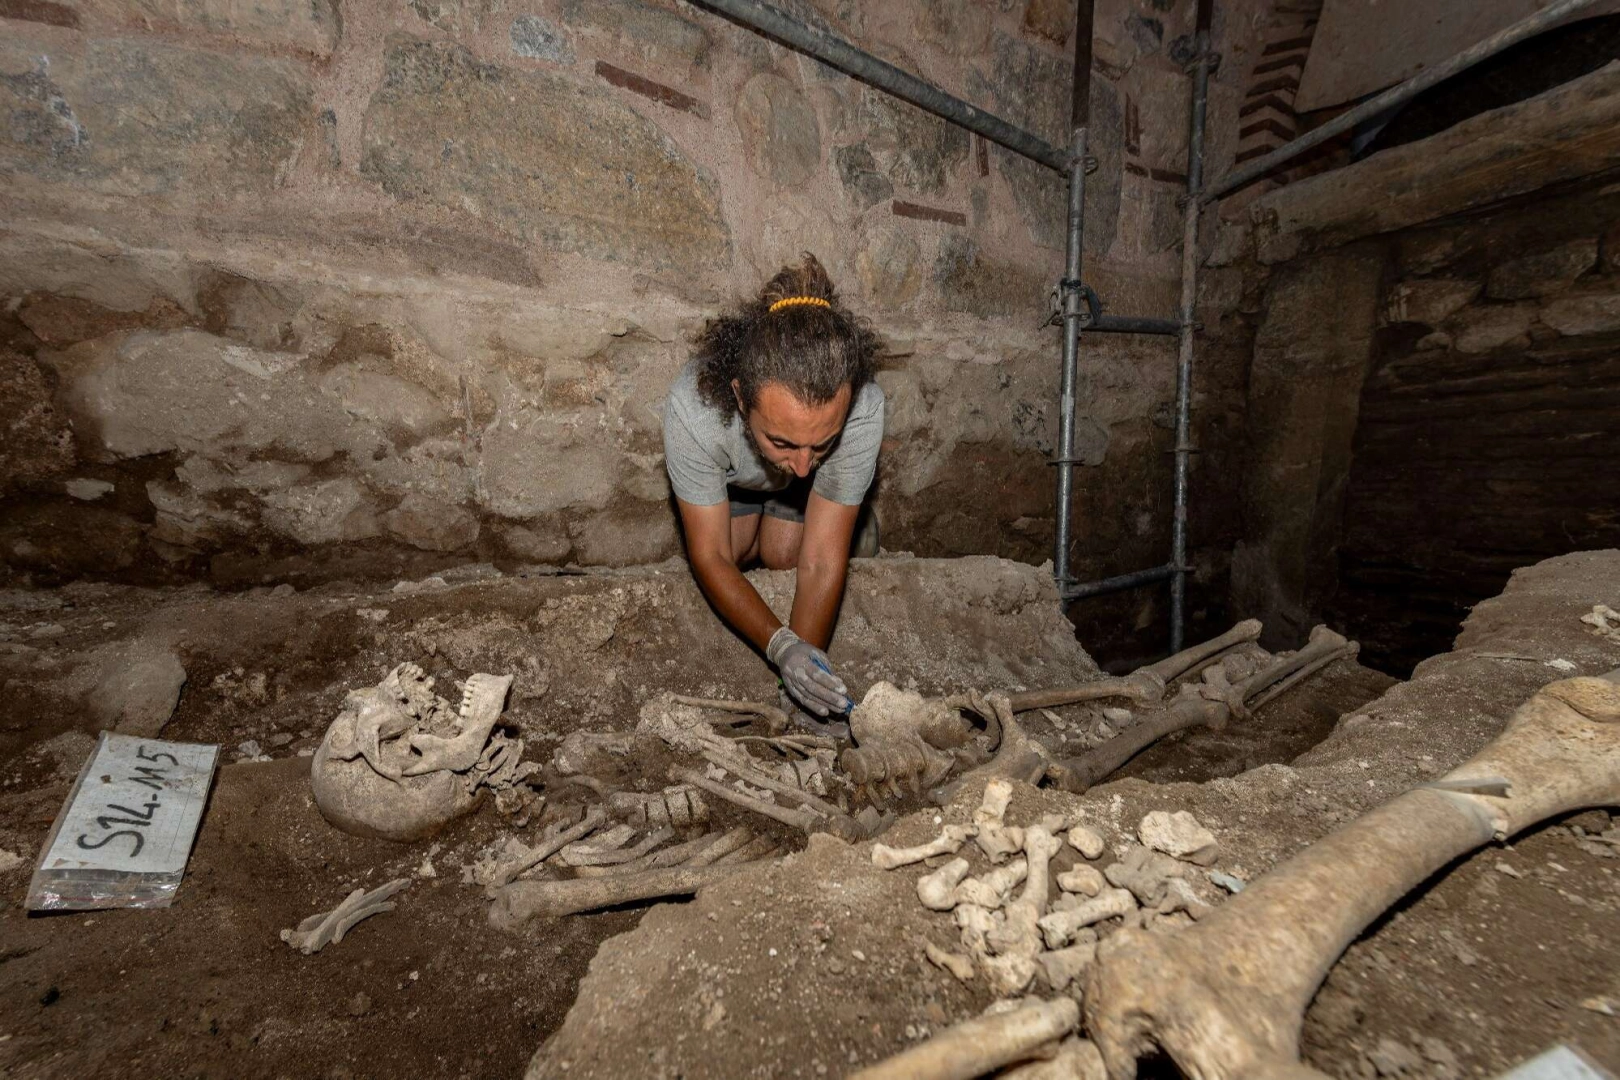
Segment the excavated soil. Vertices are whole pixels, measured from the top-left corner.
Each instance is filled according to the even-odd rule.
[[[0,596],[0,656],[10,709],[0,720],[0,846],[23,863],[0,873],[0,1074],[25,1077],[162,1076],[374,1077],[593,1076],[822,1076],[878,1059],[989,1004],[983,986],[958,984],[921,959],[921,940],[951,943],[949,917],[924,911],[914,897],[915,870],[875,871],[863,846],[820,837],[796,855],[743,871],[689,901],[535,922],[516,935],[489,930],[481,891],[460,877],[480,852],[508,835],[532,836],[486,807],[429,842],[401,845],[348,837],[324,823],[309,798],[306,758],[348,689],[374,682],[396,662],[416,659],[442,682],[482,669],[518,676],[506,721],[542,761],[569,731],[632,728],[639,704],[660,690],[728,697],[766,697],[773,683],[756,656],[721,632],[679,565],[623,573],[547,578],[500,577],[484,571],[384,592],[333,585],[303,593],[79,587]],[[1620,552],[1568,556],[1519,573],[1504,596],[1479,606],[1453,652],[1425,663],[1407,685],[1344,662],[1268,707],[1250,726],[1168,739],[1083,798],[1021,787],[1007,816],[1017,824],[1054,808],[1079,808],[1117,844],[1148,809],[1191,809],[1222,841],[1221,868],[1248,879],[1353,815],[1461,760],[1489,738],[1515,704],[1562,674],[1542,661],[1563,658],[1588,675],[1620,666],[1620,646],[1586,635],[1577,616],[1620,593]],[[1488,1075],[1561,1038],[1620,1069],[1620,1022],[1580,1003],[1620,995],[1620,863],[1570,830],[1602,831],[1589,813],[1462,861],[1365,934],[1336,967],[1306,1020],[1307,1060],[1337,1076]],[[138,638],[174,649],[189,677],[166,738],[220,741],[227,762],[249,738],[271,759],[222,767],[178,902],[163,911],[26,916],[19,906],[33,859],[98,726],[84,699],[107,645]],[[884,676],[925,691],[1051,686],[1095,677],[1096,668],[1067,632],[1042,571],[991,559],[857,562],[833,659],[857,692]],[[302,958],[276,934],[356,887],[411,876],[397,911],[361,923],[343,943]],[[1029,726],[1073,750],[1098,736],[1099,712],[1074,708]],[[966,813],[975,791],[951,807],[904,817],[886,842],[920,840]],[[672,756],[646,748],[628,769],[654,784]],[[756,576],[769,601],[786,604],[788,575]]]
[[[916,867],[885,873],[871,866],[867,847],[818,838],[805,853],[715,884],[690,904],[657,906],[631,934],[605,942],[562,1029],[533,1058],[529,1077],[834,1076],[893,1053],[991,1003],[983,982],[960,984],[922,959],[924,940],[950,947],[956,936],[949,915],[926,912],[915,899]],[[1620,867],[1612,848],[1576,836],[1608,827],[1609,813],[1589,810],[1459,861],[1370,928],[1337,964],[1305,1017],[1306,1062],[1340,1077],[1490,1076],[1561,1040],[1611,1069],[1620,1069],[1620,1019],[1599,1010],[1620,998]],[[1570,555],[1517,572],[1504,595],[1476,607],[1452,652],[1420,664],[1412,680],[1343,715],[1327,740],[1289,765],[1272,764],[1204,784],[1153,784],[1130,778],[1101,785],[1082,797],[1021,787],[1006,818],[1019,825],[1052,811],[1080,811],[1118,849],[1148,810],[1190,810],[1222,843],[1218,868],[1247,881],[1354,816],[1464,760],[1492,737],[1512,710],[1541,686],[1572,674],[1601,674],[1620,667],[1620,645],[1589,635],[1578,617],[1620,591],[1620,551]],[[886,842],[921,842],[939,831],[934,814],[903,819]],[[979,793],[966,791],[939,819],[965,821]]]
[[[487,806],[430,841],[404,845],[346,836],[323,821],[309,794],[308,758],[349,689],[374,683],[399,661],[419,662],[453,700],[452,680],[479,670],[517,675],[503,724],[526,741],[526,757],[545,761],[569,732],[634,728],[640,704],[661,691],[774,701],[774,676],[748,648],[723,630],[679,563],[633,571],[518,578],[479,568],[381,591],[340,586],[222,594],[202,587],[162,590],[100,585],[0,593],[0,667],[9,706],[0,720],[0,1076],[24,1077],[224,1076],[234,1077],[513,1076],[562,1021],[598,944],[635,926],[643,908],[551,921],[522,937],[488,930],[482,890],[462,881],[462,868],[509,835],[533,839],[542,818],[518,828]],[[34,858],[101,726],[88,705],[89,690],[130,641],[174,651],[188,678],[163,738],[221,743],[221,767],[181,891],[171,909],[26,916],[21,906]],[[900,678],[931,694],[962,686],[1021,687],[1088,680],[1097,671],[1060,616],[1047,571],[995,559],[892,559],[855,562],[833,659],[858,694],[876,677]],[[348,894],[401,876],[413,878],[394,911],[362,923],[342,942],[306,958],[279,941],[278,932]],[[621,775],[661,787],[673,755],[644,738]],[[791,598],[791,575],[758,572],[754,583],[782,611]],[[578,788],[551,797],[547,811],[566,811]],[[743,812],[719,806],[715,825],[739,824]],[[269,761],[237,760],[250,739]]]

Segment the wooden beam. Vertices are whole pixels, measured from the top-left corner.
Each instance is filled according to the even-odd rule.
[[[1424,140],[1384,150],[1360,162],[1301,181],[1262,196],[1248,207],[1259,261],[1272,264],[1524,195],[1545,187],[1620,168],[1620,66],[1618,62],[1521,103],[1484,113]]]

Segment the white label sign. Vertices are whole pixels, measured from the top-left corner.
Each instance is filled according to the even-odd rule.
[[[150,874],[180,873],[184,870],[213,775],[218,747],[213,745],[175,743],[110,733],[104,735],[41,866],[42,871],[92,870]]]

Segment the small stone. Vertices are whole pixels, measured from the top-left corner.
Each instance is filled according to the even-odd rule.
[[[295,595],[297,590],[291,583],[283,583],[274,587],[270,592],[270,596],[274,598],[283,598]]]
[[[70,497],[83,501],[95,501],[115,490],[114,485],[105,481],[85,478],[68,479],[64,484],[64,489]]]
[[[1102,714],[1108,720],[1117,724],[1129,722],[1133,718],[1133,714],[1129,709],[1118,707],[1103,707]]]
[[[8,850],[0,849],[0,874],[8,873],[24,864],[22,856]]]
[[[1394,1078],[1417,1075],[1423,1071],[1424,1061],[1418,1053],[1409,1047],[1387,1037],[1379,1040],[1378,1045],[1366,1056],[1378,1076]]]
[[[369,1013],[372,1007],[372,999],[363,991],[355,994],[348,1003],[348,1011],[351,1016],[360,1017]]]
[[[1144,816],[1138,828],[1138,835],[1144,845],[1158,851],[1206,867],[1213,864],[1218,854],[1218,844],[1212,833],[1201,825],[1191,813],[1184,811],[1174,812],[1154,811]]]
[[[782,187],[791,188],[804,184],[819,169],[821,144],[819,126],[815,110],[796,86],[778,75],[761,72],[745,84],[737,99],[735,121],[743,138],[745,154],[757,175]]]
[[[1073,4],[1065,0],[1030,0],[1023,18],[1023,29],[1058,46],[1066,43],[1074,27],[1075,20]]]
[[[119,732],[146,738],[157,738],[174,712],[187,676],[178,658],[167,647],[147,641],[138,641],[109,654],[103,663],[106,673],[91,694],[89,700],[91,711],[101,723]]]
[[[1547,326],[1566,336],[1576,336],[1609,332],[1620,328],[1620,294],[1607,293],[1561,297],[1547,304],[1541,311],[1540,318]]]
[[[288,732],[278,732],[268,737],[267,742],[273,748],[278,748],[283,747],[291,743],[294,739],[293,734]]]
[[[1566,659],[1558,658],[1543,662],[1545,666],[1552,668],[1562,673],[1571,673],[1578,670],[1577,665]]]
[[[1247,885],[1242,879],[1222,871],[1212,870],[1207,873],[1210,881],[1234,895],[1242,891]]]
[[[859,210],[863,211],[890,198],[894,191],[893,183],[879,170],[870,150],[863,143],[839,148],[834,153],[834,162],[844,189]]]
[[[1387,323],[1416,323],[1435,327],[1474,300],[1482,288],[1477,282],[1445,279],[1418,279],[1399,283],[1391,289],[1385,303],[1384,317]]]
[[[1070,829],[1067,835],[1067,841],[1072,846],[1085,858],[1093,860],[1099,858],[1105,849],[1103,838],[1094,830],[1086,826],[1077,825]]]
[[[1534,304],[1502,304],[1464,309],[1448,323],[1448,329],[1453,333],[1455,348],[1462,353],[1482,353],[1525,340],[1531,323],[1535,317]]]
[[[1598,257],[1598,240],[1588,236],[1552,249],[1497,264],[1490,272],[1486,293],[1493,298],[1513,300],[1547,296],[1566,290],[1584,273],[1595,265]]]
[[[475,542],[480,532],[479,522],[469,511],[450,503],[412,492],[400,504],[382,517],[383,525],[388,534],[411,546],[427,551],[452,552]]]
[[[867,958],[865,954],[860,950],[851,950],[851,956],[856,960],[860,962],[865,962]]]
[[[574,56],[558,27],[538,15],[524,14],[516,17],[512,22],[509,35],[511,49],[516,55],[532,59],[539,59],[564,64],[572,64]]]

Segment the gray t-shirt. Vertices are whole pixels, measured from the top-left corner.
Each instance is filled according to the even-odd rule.
[[[728,419],[700,396],[697,381],[696,360],[686,363],[670,390],[663,413],[666,468],[676,497],[691,505],[714,505],[728,500],[727,484],[754,491],[780,491],[794,479],[792,473],[771,467],[758,453],[739,413]],[[883,430],[885,396],[876,382],[870,382],[855,396],[838,443],[814,473],[813,491],[829,501],[845,505],[860,505],[874,476]]]

